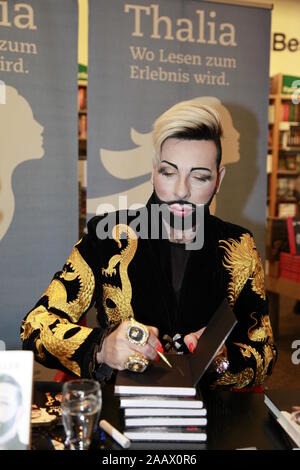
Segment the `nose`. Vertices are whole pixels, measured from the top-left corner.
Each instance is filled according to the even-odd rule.
[[[190,195],[190,189],[188,180],[182,175],[180,176],[179,176],[177,182],[176,180],[175,192],[176,198],[181,199],[188,199]]]

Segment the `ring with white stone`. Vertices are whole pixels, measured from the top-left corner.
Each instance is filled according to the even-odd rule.
[[[141,373],[145,371],[149,364],[149,361],[143,356],[139,354],[135,354],[128,357],[124,364],[124,368],[130,371],[135,372]]]
[[[149,330],[142,324],[132,319],[130,325],[128,326],[127,333],[127,339],[132,343],[141,346],[145,346],[147,343],[149,336]]]

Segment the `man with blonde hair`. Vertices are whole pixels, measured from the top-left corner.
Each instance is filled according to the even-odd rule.
[[[121,211],[92,218],[88,223],[88,233],[75,246],[62,271],[58,272],[33,310],[28,313],[22,324],[22,336],[24,348],[33,349],[37,360],[47,366],[83,377],[95,377],[102,381],[108,379],[113,371],[125,369],[143,373],[150,361],[158,359],[157,352],[170,351],[193,353],[199,339],[210,319],[224,298],[228,300],[239,322],[213,361],[214,374],[208,376],[208,384],[214,387],[219,385],[240,388],[262,384],[265,375],[271,373],[276,354],[267,307],[262,264],[251,233],[247,230],[210,215],[209,206],[225,175],[225,168],[221,166],[222,152],[221,141],[222,129],[218,113],[212,108],[202,104],[196,99],[175,104],[155,121],[153,129],[154,152],[152,177],[153,192],[145,208],[137,211]],[[79,324],[92,305],[96,305],[99,327],[91,328]]]

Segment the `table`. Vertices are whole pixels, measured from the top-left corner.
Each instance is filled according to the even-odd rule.
[[[161,449],[166,450],[204,449],[211,450],[231,450],[252,447],[259,449],[280,450],[289,448],[280,428],[269,415],[264,402],[264,395],[255,393],[218,391],[213,391],[204,394],[204,400],[208,413],[208,422],[207,429],[208,439],[206,443],[132,443],[130,450],[157,450]],[[101,417],[109,421],[118,429],[122,431],[122,414],[118,405],[118,398],[114,396],[113,385],[108,384],[103,387],[103,403]],[[64,434],[62,426],[57,424],[49,428],[33,429],[32,440],[32,449],[51,449],[51,442],[46,436],[63,438]],[[97,449],[123,450],[119,445],[103,432],[97,431],[90,450]],[[34,402],[39,403],[40,397],[46,392],[50,392],[53,397],[61,388],[62,384],[53,382],[35,382],[34,391]]]

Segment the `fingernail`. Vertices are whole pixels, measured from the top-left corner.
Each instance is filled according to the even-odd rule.
[[[154,360],[154,362],[157,362],[159,359],[159,355],[157,355]]]
[[[190,343],[188,347],[190,352],[193,353],[195,348],[194,347],[193,343]]]
[[[162,353],[164,352],[164,350],[161,344],[159,344],[156,346],[156,350]]]

